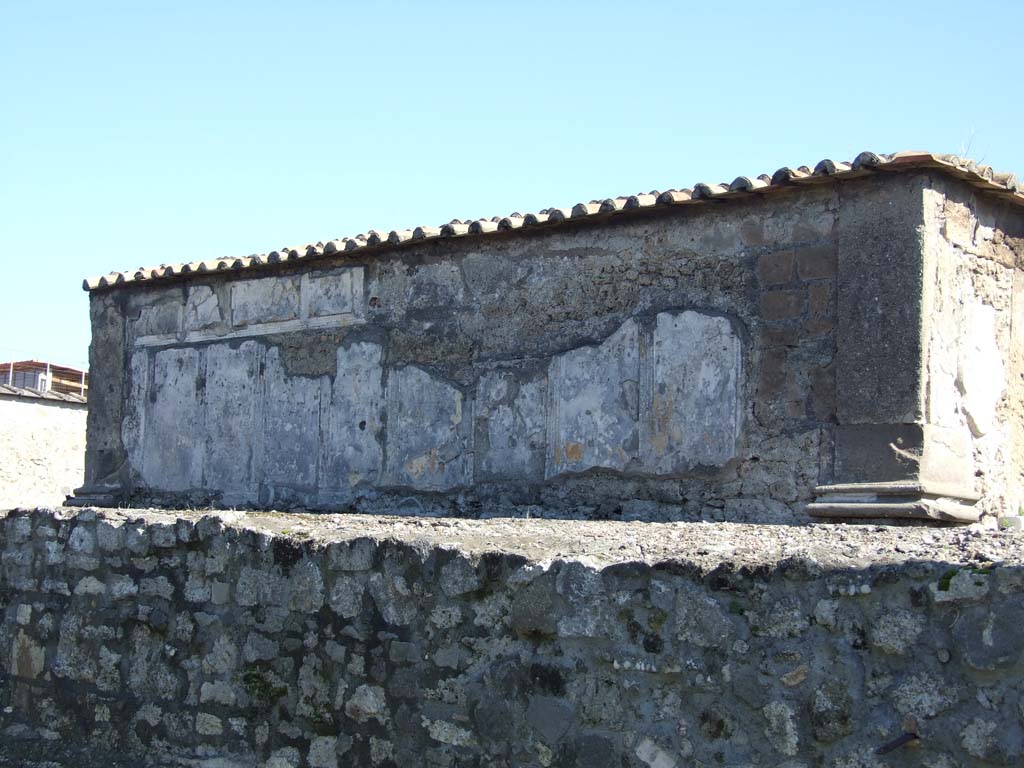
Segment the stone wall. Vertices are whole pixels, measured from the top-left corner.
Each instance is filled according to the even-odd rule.
[[[835,419],[834,328],[838,231],[858,221],[868,227],[875,202],[839,207],[833,186],[694,210],[652,211],[599,223],[416,244],[358,259],[338,257],[239,276],[221,273],[194,275],[184,282],[93,292],[93,365],[105,368],[108,390],[93,393],[89,479],[142,502],[448,513],[668,519],[690,516],[781,519],[797,515],[830,465],[831,428]],[[884,184],[868,181],[881,197],[890,195]]]
[[[1015,210],[994,202],[967,187],[935,178],[926,193],[925,245],[931,289],[926,295],[931,322],[927,328],[927,423],[941,432],[962,472],[980,469],[969,481],[977,484],[980,497],[979,506],[984,513],[1015,515],[1024,508],[1024,271],[1020,268],[1024,245],[1024,220]]]
[[[572,766],[628,768],[720,765],[855,768],[895,765],[953,768],[1016,765],[1024,758],[1024,664],[1018,630],[1024,620],[1024,546],[1020,537],[963,529],[619,523],[564,521],[493,521],[225,513],[214,515],[83,511],[72,515],[43,510],[6,515],[1,524],[0,757],[47,756],[81,747],[71,766],[115,765],[111,759],[233,766]]]
[[[0,394],[0,510],[17,506],[60,505],[83,481],[86,434],[86,405],[42,398]]]
[[[682,208],[655,208],[508,232],[378,245],[354,252],[105,288],[92,292],[94,386],[83,502],[227,506],[481,516],[500,515],[619,519],[795,520],[811,514],[871,517],[928,517],[963,522],[1016,510],[1023,481],[1021,363],[1014,355],[1024,307],[1020,265],[1024,247],[1022,211],[943,175],[902,171]]]

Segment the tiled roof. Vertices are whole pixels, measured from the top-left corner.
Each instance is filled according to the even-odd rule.
[[[84,280],[83,287],[87,291],[129,284],[140,284],[213,272],[257,269],[280,263],[391,248],[405,244],[444,238],[485,236],[489,233],[555,225],[561,222],[618,214],[649,208],[699,204],[708,201],[771,193],[783,188],[863,177],[871,173],[931,169],[962,179],[976,187],[1024,206],[1024,188],[1014,174],[996,172],[991,168],[957,156],[910,151],[886,155],[863,152],[851,162],[822,161],[813,167],[781,168],[772,174],[753,177],[742,176],[729,183],[697,183],[691,188],[666,190],[576,204],[570,207],[544,209],[538,212],[469,221],[454,220],[444,225],[386,232],[371,231],[354,236],[272,251],[266,254],[163,265],[131,271],[117,272]]]
[[[87,398],[77,394],[71,394],[63,393],[52,390],[46,391],[0,384],[0,396],[10,396],[34,399],[39,399],[60,401],[79,404],[83,404],[87,403]]]

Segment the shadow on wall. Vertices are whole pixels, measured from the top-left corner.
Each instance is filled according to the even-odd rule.
[[[103,752],[158,759],[169,756],[230,760],[229,765],[393,766],[465,763],[515,766],[875,764],[874,752],[912,735],[893,757],[909,764],[1016,765],[1024,755],[1019,684],[1024,665],[1018,629],[1024,620],[1024,552],[1014,536],[971,537],[968,531],[846,530],[841,541],[819,526],[798,532],[741,526],[628,526],[547,522],[540,525],[445,521],[441,528],[379,521],[372,537],[358,534],[358,525],[253,514],[230,524],[216,518],[110,515],[86,511],[72,517],[41,511],[2,519],[4,606],[0,628],[0,727],[58,744],[88,746],[97,765]],[[297,538],[279,529],[298,523],[311,538]],[[19,756],[20,743],[4,738],[3,751]]]

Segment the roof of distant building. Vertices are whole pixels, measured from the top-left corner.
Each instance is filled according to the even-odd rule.
[[[24,360],[6,361],[0,362],[0,375],[12,365],[17,369],[26,368],[32,368],[46,370],[48,366],[52,372],[71,373],[79,375],[88,371],[81,368],[32,359]]]
[[[87,398],[77,394],[62,393],[54,390],[44,391],[29,388],[17,387],[0,384],[0,396],[8,396],[32,399],[36,399],[58,401],[77,404],[87,404]]]

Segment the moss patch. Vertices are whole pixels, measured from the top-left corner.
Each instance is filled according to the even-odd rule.
[[[264,705],[272,705],[287,694],[288,688],[284,685],[275,685],[267,679],[265,675],[256,669],[249,669],[242,673],[241,680],[249,695],[254,701]]]
[[[946,571],[938,581],[937,587],[938,591],[948,592],[950,588],[951,582],[957,573],[957,569],[953,569]]]

